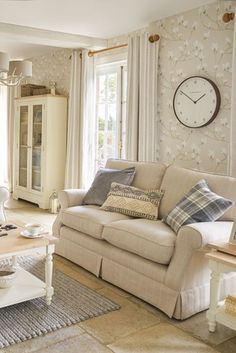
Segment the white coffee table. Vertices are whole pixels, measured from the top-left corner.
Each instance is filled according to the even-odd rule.
[[[20,235],[21,228],[19,227],[15,230],[6,231],[8,235],[0,238],[0,260],[2,259],[11,258],[12,265],[17,267],[17,276],[12,286],[8,288],[0,288],[0,308],[40,297],[46,297],[46,303],[50,305],[54,291],[52,284],[53,256],[52,257],[57,239],[50,235],[46,235],[41,238],[29,239],[25,238]],[[35,254],[40,254],[45,256],[45,282],[44,282],[21,267],[17,263],[17,256],[33,255]]]

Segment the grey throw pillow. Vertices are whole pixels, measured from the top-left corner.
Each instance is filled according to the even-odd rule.
[[[123,170],[111,169],[103,168],[98,171],[92,184],[90,188],[85,196],[83,200],[83,204],[92,205],[97,205],[101,206],[106,199],[111,187],[112,182],[115,182],[126,185],[130,185],[132,183],[135,173],[135,167],[131,167]]]
[[[216,220],[222,216],[234,203],[230,200],[218,195],[210,190],[208,185],[205,180],[201,180],[185,195],[169,213],[163,221],[166,223],[177,233],[181,226],[193,223],[202,222],[211,222]]]

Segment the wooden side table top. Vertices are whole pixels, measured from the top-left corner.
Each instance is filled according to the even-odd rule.
[[[25,229],[24,228],[17,225],[17,229],[7,231],[5,232],[9,234],[6,236],[0,237],[0,255],[6,254],[19,251],[38,248],[46,246],[50,244],[55,244],[58,240],[59,239],[49,234],[42,235],[44,236],[40,238],[32,238],[34,239],[24,238],[24,237],[20,235],[20,232]]]
[[[212,260],[229,266],[233,268],[231,269],[236,269],[236,256],[225,253],[218,251],[214,251],[206,254],[206,257],[210,260]]]

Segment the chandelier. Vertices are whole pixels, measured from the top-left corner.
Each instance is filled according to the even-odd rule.
[[[0,84],[11,87],[12,86],[16,86],[20,84],[23,79],[28,77],[32,77],[32,62],[24,60],[19,60],[9,61],[9,57],[7,53],[1,52],[0,53]]]

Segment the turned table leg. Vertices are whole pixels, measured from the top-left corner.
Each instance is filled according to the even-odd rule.
[[[45,273],[46,291],[46,302],[49,306],[51,303],[53,293],[52,280],[53,263],[52,259],[53,260],[52,252],[51,252],[49,247],[47,245],[46,252],[46,256],[45,269]]]
[[[210,306],[208,311],[207,312],[207,316],[209,328],[210,333],[211,332],[215,332],[216,326],[216,313],[218,305],[220,288],[220,277],[221,275],[217,270],[213,269],[211,274],[210,287]]]
[[[11,259],[11,264],[13,269],[14,268],[16,270],[18,266],[17,260],[17,256],[15,255],[13,255]]]

